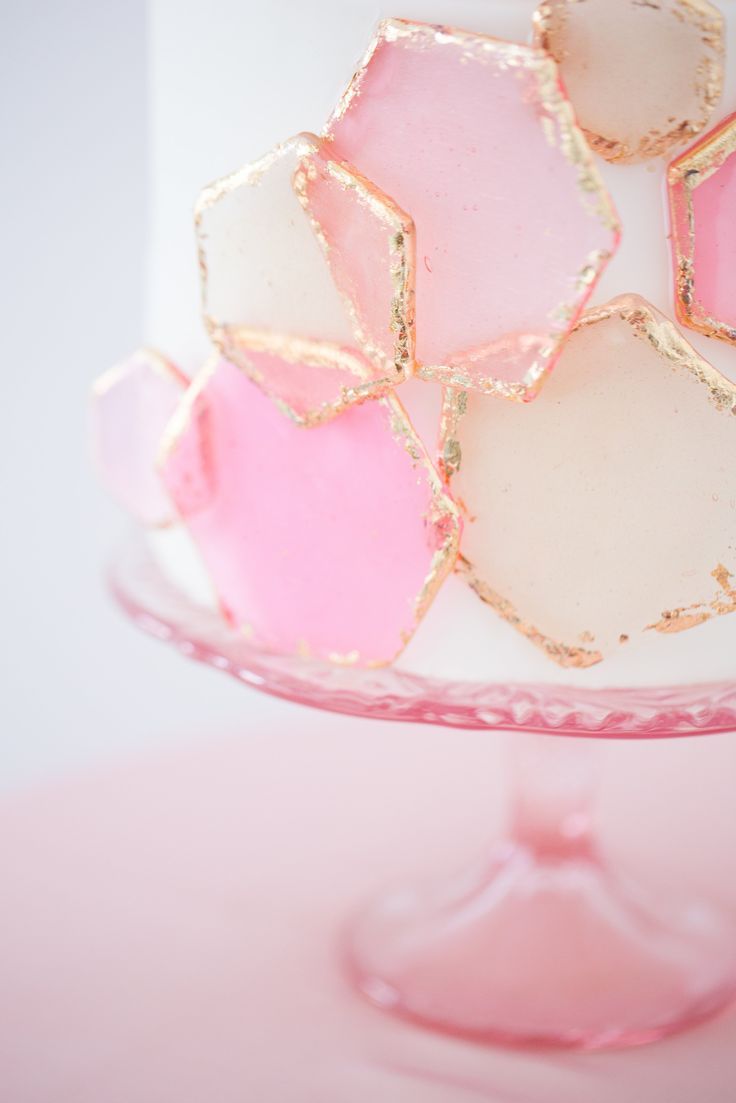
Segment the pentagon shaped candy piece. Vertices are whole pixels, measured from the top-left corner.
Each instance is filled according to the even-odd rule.
[[[698,356],[670,322],[637,296],[626,296],[587,314],[568,342],[553,377],[536,403],[521,408],[461,392],[447,392],[443,436],[445,469],[454,493],[467,510],[459,568],[481,599],[563,666],[589,667],[643,632],[675,633],[736,609],[736,388]]]
[[[276,148],[264,158],[203,190],[195,214],[202,276],[205,323],[218,348],[298,422],[309,425],[328,418],[351,404],[384,393],[411,369],[413,352],[413,228],[410,219],[366,180],[325,152],[325,142],[304,133]]]
[[[357,406],[312,433],[284,418],[253,383],[232,364],[222,361],[208,366],[189,392],[160,461],[163,478],[201,553],[229,620],[263,646],[276,651],[369,666],[388,662],[404,647],[456,557],[459,523],[457,513],[397,401],[391,397]],[[207,506],[190,509],[191,462],[207,456],[212,494]],[[193,431],[207,436],[204,451],[188,446]]]
[[[560,85],[555,64],[543,51],[470,33],[391,19],[383,24],[326,129],[336,155],[350,161],[412,215],[416,236],[417,371],[425,377],[518,399],[530,399],[554,363],[559,350],[617,242],[616,216]]]
[[[91,424],[93,449],[102,478],[110,492],[139,521],[150,527],[164,526],[175,521],[175,511],[156,468],[156,458],[164,431],[189,384],[188,379],[158,353],[141,349],[127,360],[105,373],[94,385],[92,395]]]
[[[736,344],[736,113],[670,165],[668,175],[677,315],[683,323],[706,334]]]
[[[718,10],[705,0],[543,0],[535,14],[536,42],[558,61],[561,75],[580,122],[592,147],[608,161],[631,163],[662,155],[704,129],[721,95],[724,57],[724,21]]]

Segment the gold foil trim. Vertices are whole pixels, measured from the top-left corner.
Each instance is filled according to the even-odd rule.
[[[707,124],[722,94],[725,52],[723,15],[706,0],[675,0],[672,13],[680,22],[692,24],[702,36],[703,52],[695,71],[694,89],[700,101],[700,113],[697,119],[671,120],[671,126],[664,134],[654,128],[643,137],[635,148],[630,148],[625,141],[607,137],[580,127],[593,150],[609,162],[633,163],[665,155],[672,148],[699,133]],[[542,0],[533,17],[534,41],[561,65],[564,57],[555,44],[557,28],[563,29],[567,21],[569,7],[580,7],[586,0]],[[660,0],[629,0],[632,7],[649,7],[660,11],[663,6]],[[620,6],[625,0],[615,0]]]
[[[604,658],[600,652],[577,646],[569,646],[554,640],[540,632],[535,626],[523,620],[511,602],[503,598],[476,575],[472,566],[464,557],[460,556],[458,560],[457,572],[467,582],[478,597],[508,623],[561,667],[583,669],[597,664]]]
[[[326,155],[324,140],[305,132],[278,145],[263,157],[212,183],[202,190],[195,205],[194,220],[197,243],[203,321],[212,342],[222,355],[244,371],[291,420],[306,427],[318,425],[336,416],[355,403],[382,396],[405,379],[412,371],[414,354],[414,224],[395,204],[348,165]],[[390,324],[396,336],[395,357],[389,362],[367,338],[354,305],[341,289],[337,288],[355,332],[357,346],[382,373],[379,377],[373,376],[354,351],[327,341],[229,323],[210,313],[208,302],[209,277],[203,220],[206,212],[235,190],[257,185],[272,166],[289,151],[294,151],[303,163],[294,176],[295,197],[302,205],[324,253],[327,245],[321,229],[306,208],[301,167],[308,173],[310,162],[319,156],[329,173],[345,187],[354,190],[360,201],[368,203],[375,214],[379,212],[389,231],[388,245],[393,264],[394,292]],[[248,351],[267,351],[295,364],[301,356],[307,365],[324,369],[339,368],[355,376],[360,382],[354,387],[342,387],[336,399],[304,412],[296,409],[282,396],[278,395],[248,357]]]
[[[668,169],[668,187],[673,256],[675,271],[675,298],[677,317],[683,324],[710,337],[715,337],[736,345],[736,328],[709,315],[695,295],[696,274],[695,222],[693,198],[694,191],[722,167],[726,160],[736,153],[736,114],[732,114],[692,148],[675,160]]]
[[[394,394],[377,399],[388,412],[389,429],[393,439],[408,455],[413,465],[424,474],[429,488],[430,504],[424,520],[431,537],[432,554],[428,571],[413,602],[413,627],[402,633],[402,642],[396,653],[387,659],[363,661],[359,650],[352,650],[344,654],[332,653],[328,659],[336,665],[363,665],[367,668],[376,668],[392,664],[404,650],[430,606],[445,579],[453,569],[457,560],[462,523],[458,509],[416,432],[405,409]],[[207,387],[217,369],[220,357],[212,355],[190,384],[168,426],[160,446],[157,462],[160,471],[196,418],[202,416]],[[293,652],[297,657],[312,658],[308,642],[303,635]],[[206,558],[201,551],[205,571],[214,593],[218,593],[206,563]],[[236,626],[253,636],[252,624]],[[226,608],[220,603],[223,616],[235,627]],[[186,526],[186,517],[179,520]]]
[[[563,91],[556,63],[546,51],[527,45],[502,40],[480,33],[463,31],[450,26],[419,23],[401,19],[386,19],[379,23],[373,38],[323,131],[324,136],[329,140],[333,125],[344,117],[360,93],[367,67],[379,47],[385,43],[404,42],[419,49],[437,45],[461,47],[463,61],[499,66],[506,70],[527,71],[534,76],[540,109],[540,125],[548,143],[558,150],[575,170],[582,207],[614,235],[612,248],[592,251],[573,278],[574,295],[568,302],[559,304],[549,313],[550,329],[544,340],[534,335],[528,339],[540,342],[539,352],[520,382],[509,382],[492,376],[472,377],[464,365],[485,356],[489,348],[509,338],[502,338],[483,348],[471,351],[463,364],[457,356],[449,363],[436,365],[416,364],[415,372],[420,378],[453,387],[466,387],[516,401],[530,401],[536,396],[547,374],[552,370],[573,322],[579,315],[587,298],[618,245],[620,238],[620,223],[611,198],[599,173],[587,142],[576,121],[573,109]]]
[[[711,576],[719,586],[719,590],[715,598],[709,602],[665,611],[658,622],[648,625],[645,630],[652,630],[667,634],[680,632],[703,623],[710,619],[736,611],[736,590],[730,582],[735,576],[721,563],[711,572]]]
[[[305,155],[294,176],[294,188],[329,265],[331,244],[310,203],[309,184],[319,172],[317,161],[342,190],[352,192],[356,202],[364,204],[387,231],[386,243],[393,289],[389,327],[394,337],[394,351],[390,361],[372,339],[357,304],[347,291],[337,285],[359,347],[366,357],[378,366],[395,384],[403,381],[413,370],[415,343],[415,231],[412,219],[376,187],[347,163],[325,155],[323,142],[313,153]]]
[[[661,358],[674,368],[686,371],[706,390],[710,401],[720,413],[736,415],[736,385],[701,357],[666,317],[637,294],[621,295],[602,306],[585,311],[574,331],[617,317],[629,325],[637,339],[648,342]],[[583,668],[600,662],[605,657],[601,653],[565,643],[546,635],[523,617],[511,602],[480,577],[474,564],[462,554],[458,557],[456,570],[487,605],[561,666]],[[733,575],[721,563],[710,573],[720,589],[710,602],[664,611],[659,621],[645,626],[642,630],[670,634],[692,628],[714,617],[736,611],[736,588],[732,584]],[[444,390],[440,429],[438,466],[447,486],[452,489],[452,480],[462,467],[461,422],[467,411],[468,392],[447,386]],[[633,632],[619,634],[619,645],[629,643]],[[461,499],[456,497],[462,514],[468,517],[468,509]]]

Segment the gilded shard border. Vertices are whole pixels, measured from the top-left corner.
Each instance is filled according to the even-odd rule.
[[[415,265],[414,226],[410,218],[351,166],[327,155],[324,140],[305,131],[273,148],[269,153],[203,188],[195,205],[194,220],[197,242],[203,322],[212,342],[224,357],[242,369],[293,422],[311,427],[330,419],[356,403],[383,396],[412,373],[414,364],[414,279]],[[343,289],[337,288],[356,338],[356,350],[328,341],[227,323],[210,313],[208,301],[208,268],[203,222],[204,214],[223,198],[241,187],[256,186],[280,157],[293,149],[302,162],[292,179],[296,198],[303,208],[327,262],[329,244],[317,220],[311,214],[306,193],[306,174],[314,170],[314,160],[320,157],[326,171],[343,187],[353,192],[359,202],[366,203],[374,214],[379,214],[387,230],[387,251],[390,257],[394,292],[392,299],[390,325],[395,337],[395,352],[390,363],[370,340],[355,303]],[[248,351],[273,353],[291,364],[300,363],[325,370],[339,369],[355,377],[355,386],[342,387],[338,397],[305,413],[294,408],[283,396],[276,395],[261,372],[248,357]],[[375,378],[356,352],[360,352],[384,374]]]
[[[702,36],[703,52],[695,73],[695,89],[701,101],[701,112],[697,120],[674,120],[670,129],[664,134],[652,129],[634,150],[623,141],[597,134],[583,127],[583,131],[592,149],[609,162],[634,163],[665,155],[669,150],[701,132],[707,124],[722,94],[725,50],[723,15],[707,0],[674,0],[673,17],[681,22],[693,24]],[[566,0],[563,12],[559,0],[542,0],[533,17],[535,43],[554,57],[554,25],[556,19],[565,20],[571,2],[577,6],[585,0]],[[632,6],[661,8],[661,2],[650,0],[629,0]],[[618,5],[624,0],[615,0]]]
[[[352,650],[345,654],[330,654],[330,662],[342,666],[361,665],[368,669],[388,666],[396,661],[412,638],[447,576],[451,573],[458,559],[462,520],[459,510],[415,430],[404,407],[395,395],[387,394],[377,400],[389,413],[388,423],[393,440],[404,449],[414,467],[421,468],[427,480],[430,502],[425,521],[436,537],[436,545],[432,553],[429,569],[413,602],[413,628],[401,633],[401,646],[387,659],[363,661],[359,650]],[[196,418],[206,416],[207,388],[221,360],[215,353],[207,361],[194,378],[170,421],[161,443],[156,462],[157,469],[161,472]],[[303,659],[313,658],[308,645],[303,641],[292,654]],[[236,626],[245,639],[254,636],[253,626],[246,623]],[[203,556],[204,569],[214,593],[219,593]],[[221,604],[221,612],[232,628],[232,618]],[[186,526],[186,518],[180,516],[181,523]]]
[[[736,385],[705,361],[678,331],[672,322],[638,295],[621,295],[602,306],[587,310],[574,329],[583,329],[614,317],[626,322],[638,338],[650,344],[657,353],[674,367],[687,370],[707,391],[710,402],[721,412],[736,415]],[[547,635],[531,622],[525,620],[512,602],[499,593],[481,577],[473,563],[460,550],[456,570],[480,599],[560,666],[567,668],[586,668],[604,660],[601,653],[557,640]],[[732,574],[720,562],[710,574],[719,588],[711,601],[664,611],[659,621],[643,626],[642,630],[669,634],[692,628],[714,617],[736,612],[736,588]],[[439,466],[446,485],[451,488],[453,478],[462,467],[462,448],[459,436],[459,426],[467,410],[468,394],[464,389],[444,388],[439,447]],[[628,642],[629,636],[620,638],[621,644]]]
[[[329,140],[333,124],[342,119],[360,93],[366,70],[378,48],[384,43],[407,42],[421,49],[433,45],[460,47],[464,63],[492,64],[510,71],[528,70],[535,79],[541,110],[540,125],[547,143],[560,152],[576,172],[581,206],[613,234],[612,249],[593,250],[570,280],[575,291],[568,301],[557,305],[549,316],[549,331],[521,382],[510,382],[491,376],[471,378],[457,363],[434,365],[417,364],[415,372],[418,377],[450,387],[475,389],[504,398],[525,402],[536,397],[545,377],[553,368],[574,322],[578,319],[604,268],[615,252],[620,240],[621,228],[615,207],[596,166],[592,152],[576,120],[573,108],[563,91],[556,62],[542,49],[444,25],[424,24],[401,19],[388,19],[381,21],[355,72],[323,130],[323,135]],[[502,338],[491,345],[471,351],[464,357],[465,361],[483,358]]]
[[[736,112],[727,118],[693,147],[675,160],[667,171],[675,286],[675,300],[678,319],[687,326],[708,336],[719,338],[736,345],[736,328],[711,316],[696,297],[695,221],[693,195],[696,189],[718,171],[729,157],[736,154]]]

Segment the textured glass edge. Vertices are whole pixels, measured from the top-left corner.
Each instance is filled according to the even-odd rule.
[[[234,676],[238,681],[276,697],[341,714],[473,730],[526,732],[599,738],[667,738],[723,733],[736,729],[736,681],[681,686],[597,689],[522,683],[488,683],[454,682],[426,678],[389,667],[365,670],[335,666],[272,653],[257,648],[232,630],[212,611],[190,604],[164,577],[140,539],[131,539],[119,549],[107,576],[112,596],[131,621],[149,634],[175,647],[183,655]]]

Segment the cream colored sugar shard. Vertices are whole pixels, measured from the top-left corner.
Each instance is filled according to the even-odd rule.
[[[635,162],[662,155],[701,131],[710,119],[722,91],[726,35],[723,15],[707,0],[542,0],[535,15],[536,42],[555,58],[580,123],[595,151],[611,162]]]
[[[661,632],[663,648],[670,633],[691,628],[736,608],[736,388],[698,356],[670,322],[637,296],[625,296],[586,314],[570,340],[542,395],[530,405],[517,406],[481,396],[447,391],[442,447],[452,490],[466,511],[461,570],[480,598],[562,665],[586,667],[624,647],[631,647],[640,633]]]
[[[413,341],[412,290],[413,272],[412,227],[391,202],[348,166],[331,158],[322,139],[304,133],[277,147],[265,157],[203,190],[195,214],[202,279],[203,308],[206,327],[220,350],[246,372],[287,413],[302,423],[321,421],[354,402],[383,393],[403,378],[404,370],[410,368]],[[372,296],[371,328],[357,322],[367,294],[357,304],[345,290],[353,268],[360,273]],[[388,284],[395,269],[401,273],[401,295],[380,297],[373,289]],[[313,209],[330,189],[332,202],[327,207],[328,229],[318,222]],[[402,331],[401,357],[390,346],[378,356],[378,346],[396,330]],[[340,248],[347,239],[356,246],[346,258]],[[338,265],[345,283],[335,279]]]

